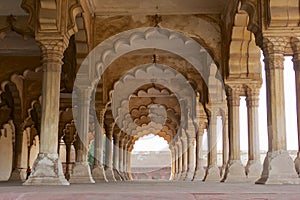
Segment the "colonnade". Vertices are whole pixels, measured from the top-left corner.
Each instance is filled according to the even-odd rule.
[[[223,166],[217,166],[216,136],[217,132],[216,124],[218,111],[211,107],[209,118],[205,119],[200,119],[200,123],[194,127],[194,133],[190,133],[189,130],[182,129],[180,136],[170,144],[172,156],[172,180],[183,180],[187,181],[196,180],[232,182],[256,181],[256,183],[299,183],[299,179],[296,173],[300,174],[300,145],[298,155],[294,163],[286,150],[286,125],[285,121],[283,64],[286,46],[288,45],[288,38],[276,37],[264,38],[263,50],[265,58],[265,64],[267,92],[268,142],[269,146],[262,173],[261,169],[259,149],[258,112],[258,96],[261,83],[250,83],[226,82],[227,109],[223,110]],[[96,125],[95,130],[95,164],[92,173],[87,162],[87,137],[89,122],[89,116],[91,89],[86,85],[81,88],[76,88],[80,104],[78,106],[78,118],[76,122],[80,124],[78,132],[80,136],[80,143],[76,158],[76,164],[70,179],[70,183],[94,183],[93,175],[96,181],[100,180],[111,181],[131,179],[130,168],[130,154],[136,139],[132,136],[125,136],[120,130],[116,131],[114,122],[111,116],[104,118],[103,127]],[[42,106],[43,111],[41,123],[40,152],[33,166],[33,172],[29,179],[23,184],[28,185],[41,185],[45,184],[68,185],[62,171],[62,166],[58,158],[57,149],[58,142],[57,131],[58,133],[60,75],[63,53],[67,45],[65,38],[64,40],[41,40],[43,63],[43,83]],[[246,95],[248,119],[248,139],[249,159],[246,167],[242,166],[240,151],[240,129],[239,114],[240,96]],[[300,129],[300,111],[299,107],[300,95],[299,89],[300,81],[299,41],[296,37],[297,42],[293,43],[293,59],[296,78],[297,96],[298,134]],[[209,150],[207,167],[205,173],[202,164],[201,160],[203,130],[208,129],[208,146]],[[105,131],[106,138],[105,147],[102,144],[101,139]],[[103,162],[102,148],[105,148],[105,163]],[[300,133],[298,139],[300,144]],[[206,119],[208,123],[203,123]]]

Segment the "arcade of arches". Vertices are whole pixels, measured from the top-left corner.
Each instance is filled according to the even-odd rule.
[[[300,101],[300,21],[298,0],[187,0],[183,3],[179,0],[133,1],[111,0],[13,0],[0,4],[0,80],[1,84],[0,119],[0,180],[22,180],[24,185],[68,185],[72,183],[87,183],[131,180],[131,153],[136,140],[148,134],[158,135],[168,142],[171,155],[171,181],[200,181],[249,182],[264,184],[300,184],[300,106],[297,107],[298,119],[298,131],[299,153],[294,161],[286,150],[286,133],[283,66],[284,56],[293,56],[297,93],[297,106]],[[268,151],[263,165],[260,161],[258,118],[258,98],[262,81],[261,70],[266,70],[268,134]],[[246,167],[241,163],[239,105],[241,95],[246,97],[248,121],[248,161]],[[217,165],[217,117],[222,120],[222,166]],[[205,128],[208,133],[208,146],[207,165],[202,162],[202,141]],[[265,69],[261,69],[260,59],[261,49],[264,55]],[[32,168],[31,176],[25,181],[28,165]],[[58,156],[64,157],[63,166]]]

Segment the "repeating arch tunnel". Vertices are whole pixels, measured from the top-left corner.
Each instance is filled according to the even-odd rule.
[[[119,148],[131,153],[134,143],[142,136],[153,133],[162,137],[169,143],[171,152],[182,136],[195,142],[195,140],[200,118],[196,115],[197,107],[201,107],[203,102],[197,97],[206,89],[210,93],[209,87],[216,87],[216,84],[222,85],[220,80],[215,77],[221,77],[217,68],[208,52],[196,41],[178,32],[158,27],[148,27],[135,29],[123,32],[104,41],[91,51],[80,67],[75,81],[73,95],[73,107],[75,107],[79,114],[73,113],[77,130],[85,131],[81,128],[87,127],[88,119],[83,122],[78,123],[78,118],[80,111],[80,105],[85,103],[79,101],[86,98],[79,96],[87,94],[94,98],[96,89],[101,81],[101,77],[113,62],[124,55],[140,50],[151,49],[155,51],[161,50],[178,56],[190,64],[197,74],[198,78],[201,82],[198,87],[192,84],[193,80],[187,80],[184,74],[177,71],[181,66],[174,67],[156,63],[155,61],[137,66],[133,66],[114,83],[109,93],[109,101],[106,105],[103,114],[102,119],[93,121],[95,123],[99,123],[100,127],[107,127],[105,131],[106,141],[105,157],[110,160],[105,162],[107,168],[113,168],[111,150],[114,143]],[[180,151],[186,156],[190,147],[187,143]],[[94,101],[90,108],[90,113],[97,116]],[[217,102],[216,95],[210,94],[209,96],[211,104]],[[119,174],[121,180],[128,178],[129,175],[122,175],[119,171],[114,174]],[[124,139],[127,145],[119,146]],[[79,138],[87,137],[79,132]],[[116,176],[111,178],[107,175],[107,179],[117,179]],[[87,88],[89,88],[90,93],[86,93]],[[177,155],[178,158],[184,155]],[[175,158],[172,155],[173,163]],[[119,152],[120,156],[124,152]],[[171,177],[175,177],[174,173]]]

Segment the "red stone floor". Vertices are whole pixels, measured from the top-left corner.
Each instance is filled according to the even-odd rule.
[[[5,182],[0,182],[0,200],[78,200],[150,200],[174,200],[178,199],[189,200],[224,200],[222,199],[238,200],[300,200],[300,185],[258,185],[247,183],[240,184],[203,182],[169,182],[145,181],[141,182],[135,181],[130,182],[103,183],[89,184],[75,184],[68,186],[23,186],[19,183]]]

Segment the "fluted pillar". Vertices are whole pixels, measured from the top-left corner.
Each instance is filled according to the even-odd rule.
[[[72,183],[95,183],[91,175],[91,170],[87,159],[88,149],[88,143],[89,121],[89,113],[91,97],[91,92],[92,92],[91,88],[86,87],[82,87],[77,89],[78,101],[78,108],[77,125],[77,129],[80,142],[80,147],[78,151],[78,153],[80,153],[73,169],[73,172],[71,176],[70,181]]]
[[[229,149],[229,161],[228,161],[224,176],[222,180],[224,183],[224,181],[229,182],[242,182],[246,181],[246,176],[244,167],[242,164],[240,154],[240,125],[239,114],[240,98],[240,94],[242,90],[242,85],[230,85],[232,86],[227,86],[226,90],[227,94],[228,112],[229,116],[229,142],[230,140]]]
[[[188,165],[188,145],[187,136],[186,138],[185,133],[183,133],[184,137],[183,135],[180,140],[181,140],[182,146],[182,170],[180,178],[181,181],[182,179],[182,181],[186,179],[187,175]]]
[[[300,183],[294,167],[294,162],[286,150],[286,130],[285,111],[284,88],[284,76],[283,72],[284,66],[284,52],[287,44],[288,38],[278,37],[272,37],[268,38],[264,38],[263,50],[265,58],[266,81],[267,99],[268,139],[269,148],[264,163],[261,178],[255,183],[264,184]]]
[[[179,160],[178,151],[178,147],[177,142],[174,142],[174,148],[173,146],[175,155],[174,157],[175,167],[173,178],[172,180],[176,180],[178,179],[179,167],[178,158]]]
[[[260,161],[259,135],[258,111],[259,101],[259,94],[260,84],[258,85],[252,85],[247,87],[246,92],[247,113],[248,115],[248,161],[245,169],[248,180],[253,181],[257,180],[259,177],[261,173],[262,169],[262,165]]]
[[[222,115],[222,126],[223,124],[222,133],[222,165],[221,174],[222,178],[223,178],[229,158],[229,144],[228,127],[228,118],[227,113],[229,112],[223,112]]]
[[[125,180],[124,171],[124,163],[123,165],[124,160],[123,155],[125,140],[125,138],[120,138],[119,143],[119,148],[120,146],[119,151],[119,172],[122,178],[122,180]]]
[[[113,148],[113,167],[114,175],[116,179],[117,180],[121,181],[122,179],[122,178],[119,171],[119,148],[120,134],[114,134],[113,145],[114,143]]]
[[[293,56],[293,60],[295,75],[296,93],[296,99],[297,117],[297,121],[298,139],[298,152],[294,162],[295,164],[296,173],[297,172],[300,179],[300,38],[294,38],[293,45],[294,54]]]
[[[42,115],[41,122],[40,145],[40,150],[37,158],[34,163],[31,175],[24,185],[70,185],[63,175],[62,165],[59,159],[57,151],[58,145],[58,133],[59,111],[60,80],[63,54],[67,46],[67,39],[62,39],[44,40],[40,41],[42,53],[43,73],[42,98]]]
[[[179,138],[177,142],[178,150],[178,157],[177,161],[178,163],[178,167],[177,180],[180,180],[183,168],[183,150],[182,143],[180,139]]]
[[[209,122],[208,143],[208,160],[206,172],[204,179],[204,181],[220,181],[220,171],[217,164],[217,110],[213,108],[211,111],[211,114]]]
[[[175,163],[175,158],[176,154],[175,150],[176,151],[173,145],[170,145],[171,159],[171,176],[170,174],[169,180],[173,180],[174,178],[176,168]]]
[[[196,181],[202,181],[205,175],[205,172],[203,164],[202,149],[203,138],[204,130],[206,126],[206,124],[202,122],[203,123],[200,123],[197,134],[196,135],[196,164],[194,178],[193,180]]]
[[[104,170],[103,159],[103,132],[104,132],[100,126],[100,124],[98,121],[98,120],[97,116],[94,116],[95,131],[94,148],[94,156],[95,160],[92,172],[93,177],[96,182],[107,182],[107,181]],[[102,122],[103,118],[103,111],[102,109],[99,113],[99,117],[101,118],[99,121]]]
[[[195,170],[195,133],[192,134],[194,135],[189,135],[187,139],[188,139],[188,145],[187,149],[188,157],[188,164],[187,175],[185,180],[190,181],[192,181],[194,176]]]
[[[112,154],[113,148],[112,142],[113,126],[114,126],[113,122],[109,120],[109,122],[110,123],[106,124],[106,144],[105,159],[106,157],[105,164],[105,173],[107,181],[116,181],[113,171],[113,158]]]

